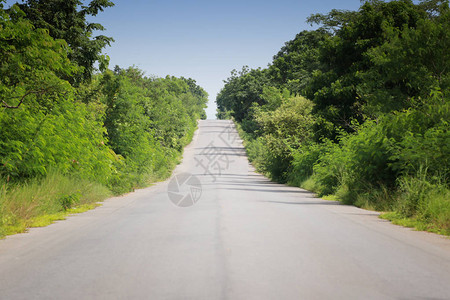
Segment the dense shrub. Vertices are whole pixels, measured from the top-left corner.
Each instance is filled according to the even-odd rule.
[[[305,142],[311,140],[313,119],[311,113],[313,105],[310,101],[302,97],[291,97],[288,91],[281,91],[275,88],[265,88],[261,96],[265,101],[266,104],[261,106],[257,105],[253,106],[252,116],[257,127],[256,133],[261,136],[252,144],[258,145],[258,155],[261,161],[258,165],[259,169],[278,181],[286,181],[288,172],[290,171],[290,165],[293,158],[292,152],[299,147]]]

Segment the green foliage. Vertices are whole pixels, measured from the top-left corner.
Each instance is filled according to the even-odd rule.
[[[103,185],[89,180],[64,175],[59,172],[52,170],[45,177],[39,178],[33,178],[27,181],[13,184],[0,179],[0,238],[8,234],[12,234],[25,231],[27,227],[32,226],[47,225],[57,218],[50,218],[46,224],[42,224],[42,220],[36,224],[35,220],[48,216],[57,214],[61,220],[67,213],[76,212],[73,208],[86,207],[111,196],[111,192]]]
[[[265,100],[266,104],[260,106],[256,104],[253,106],[252,115],[257,126],[257,133],[261,136],[255,141],[251,143],[251,148],[257,151],[259,159],[264,161],[258,164],[258,169],[268,174],[275,179],[285,182],[292,158],[292,152],[296,149],[303,143],[311,139],[313,120],[311,113],[313,107],[313,103],[302,97],[291,97],[287,91],[280,91],[274,88],[264,88],[261,98]]]
[[[82,68],[83,71],[73,76],[63,76],[65,79],[78,84],[85,80],[90,80],[94,69],[94,63],[99,61],[101,66],[105,62],[105,58],[101,53],[102,49],[113,41],[112,37],[107,37],[103,35],[93,36],[94,31],[101,31],[106,29],[100,24],[87,22],[88,16],[95,16],[106,8],[114,5],[110,0],[92,0],[86,6],[81,0],[27,0],[22,4],[18,5],[25,13],[28,20],[37,28],[46,29],[52,38],[60,40],[65,40],[72,51],[68,56],[70,60]]]
[[[164,177],[177,161],[177,157],[184,147],[191,139],[196,126],[196,121],[204,115],[207,99],[207,95],[201,87],[197,86],[194,80],[174,77],[158,78],[146,78],[140,70],[133,67],[126,69],[116,68],[116,72],[107,72],[101,76],[104,97],[101,101],[107,105],[104,123],[107,131],[109,141],[108,145],[117,153],[124,157],[124,172],[129,181],[124,189],[128,189],[136,185],[143,185],[157,174]],[[117,189],[118,181],[125,180],[119,175],[113,186]]]
[[[395,210],[395,220],[407,219],[418,228],[447,233],[450,225],[449,200],[450,139],[449,132],[450,108],[450,56],[450,11],[448,1],[429,0],[416,4],[409,0],[383,1],[365,1],[357,12],[333,10],[327,14],[315,14],[308,21],[322,26],[317,30],[301,32],[281,49],[267,69],[259,70],[250,77],[249,72],[233,73],[218,96],[218,116],[233,115],[239,123],[249,157],[258,170],[276,180],[312,189],[321,196],[327,195],[347,203],[379,210]],[[302,95],[311,101],[283,94],[285,89],[294,95]],[[263,74],[260,79],[254,74]]]
[[[274,57],[272,64],[269,66],[268,71],[271,81],[275,86],[288,88],[292,93],[305,95],[305,90],[311,79],[313,72],[320,67],[319,54],[319,46],[325,39],[328,35],[324,30],[320,29],[315,31],[303,31],[296,35],[294,39],[285,43],[285,45]]]
[[[314,179],[326,187],[325,193],[335,193],[341,184],[350,187],[352,195],[348,195],[348,202],[354,203],[357,195],[380,186],[392,189],[396,186],[396,179],[403,175],[414,176],[422,166],[427,166],[429,179],[439,178],[443,184],[448,184],[448,171],[450,167],[448,158],[450,154],[449,145],[450,138],[448,132],[449,102],[444,100],[438,92],[437,96],[431,96],[418,108],[386,115],[376,121],[368,121],[358,128],[354,134],[345,134],[339,139],[339,143],[334,146],[332,151],[320,158],[314,169]]]
[[[313,142],[309,143],[304,143],[294,150],[292,154],[293,158],[292,163],[292,171],[288,175],[288,180],[289,184],[296,186],[302,186],[308,178],[310,178],[313,173],[314,166],[318,162],[319,158],[323,157],[328,149],[334,145],[329,142],[321,143],[316,143]],[[319,190],[316,186],[315,191]]]
[[[393,219],[396,220],[401,220],[405,218],[409,218],[413,220],[409,227],[415,227],[421,230],[428,230],[446,234],[450,234],[450,189],[441,183],[431,182],[428,178],[427,170],[423,168],[414,176],[403,177],[399,179],[400,193],[395,206],[397,213]]]
[[[219,93],[216,98],[217,107],[219,112],[223,112],[227,112],[239,122],[247,118],[250,109],[254,102],[261,105],[265,102],[260,96],[266,83],[268,83],[267,75],[267,71],[259,69],[251,70],[245,66],[240,72],[233,70],[230,77],[225,81],[225,86]],[[217,116],[222,117],[221,113]]]
[[[77,193],[76,193],[68,195],[63,195],[58,198],[58,199],[63,210],[66,211],[76,204],[79,203],[81,194],[79,192]]]
[[[450,66],[450,54],[447,50],[450,46],[450,12],[448,8],[441,8],[438,16],[433,18],[424,18],[417,21],[414,28],[406,27],[399,29],[385,25],[384,31],[385,39],[383,44],[368,51],[367,56],[373,65],[372,69],[360,75],[365,82],[359,86],[359,93],[367,103],[364,109],[368,115],[377,115],[394,110],[398,110],[414,106],[413,98],[426,98],[432,90],[440,89],[444,91],[450,88],[450,79],[448,73]]]
[[[106,184],[111,174],[111,164],[117,157],[105,145],[104,128],[92,111],[90,105],[74,102],[70,99],[59,99],[59,104],[50,111],[44,111],[26,106],[16,110],[6,110],[0,113],[0,125],[2,129],[0,133],[0,176],[7,177],[17,180],[46,174],[49,168],[57,168],[65,174],[77,174],[82,177],[91,179]]]
[[[314,192],[317,192],[319,196],[334,194],[342,184],[345,177],[347,169],[345,167],[347,157],[344,156],[342,150],[339,145],[328,140],[324,144],[325,148],[322,155],[321,154],[313,167],[313,173],[311,177],[315,187]]]
[[[268,150],[265,144],[265,140],[261,137],[254,139],[249,139],[245,142],[245,146],[248,157],[250,161],[256,169],[258,171],[270,176],[267,172],[267,167],[266,167],[268,159]]]
[[[23,104],[29,102],[44,109],[51,109],[54,102],[54,97],[70,89],[70,84],[58,78],[58,74],[72,75],[79,70],[67,57],[70,52],[65,41],[53,39],[45,29],[35,29],[16,5],[7,11],[0,9],[0,56],[0,99],[4,108],[18,108]]]
[[[104,132],[101,121],[101,115],[96,114],[98,104],[85,105],[74,100],[74,89],[65,81],[58,78],[57,73],[70,74],[78,69],[67,58],[68,50],[64,41],[55,41],[43,29],[35,29],[23,16],[20,10],[14,5],[7,13],[2,11],[4,17],[0,19],[5,30],[1,31],[1,47],[0,56],[2,56],[0,87],[0,93],[3,100],[3,108],[0,112],[0,176],[17,180],[46,174],[48,169],[55,167],[64,173],[76,173],[85,178],[95,179],[102,183],[106,183],[110,172],[110,162],[114,155],[104,146]]]
[[[112,191],[117,194],[130,191],[136,187],[148,185],[152,181],[167,177],[179,159],[184,147],[192,138],[198,119],[206,117],[205,110],[208,94],[192,79],[170,77],[162,78],[146,78],[138,68],[107,70],[107,57],[100,57],[100,51],[111,40],[102,36],[91,40],[92,31],[101,29],[100,24],[86,23],[86,16],[95,15],[104,8],[113,5],[109,0],[93,0],[86,7],[79,1],[38,1],[30,0],[21,6],[26,14],[16,4],[6,11],[0,2],[0,219],[0,237],[6,234],[24,231],[27,226],[50,224],[52,220],[64,218],[68,213],[90,209],[93,203]],[[103,74],[93,74],[93,63],[98,60]]]
[[[393,128],[391,131],[395,138],[392,144],[393,154],[393,160],[392,167],[403,175],[411,175],[416,174],[421,167],[426,167],[430,177],[443,178],[445,182],[449,182],[450,158],[450,137],[448,120],[450,119],[450,102],[448,97],[439,92],[435,92],[429,97],[424,102],[418,109],[410,109],[401,113],[397,113],[390,123]]]
[[[373,70],[373,65],[367,53],[375,49],[386,41],[386,31],[394,31],[415,27],[419,18],[425,16],[425,12],[418,8],[408,1],[392,1],[387,3],[379,1],[371,1],[363,4],[357,14],[352,12],[346,19],[332,13],[324,17],[329,22],[336,24],[335,34],[324,42],[320,50],[320,60],[323,66],[315,72],[307,93],[307,97],[314,100],[317,115],[331,122],[334,126],[331,132],[325,134],[321,137],[335,138],[339,133],[338,128],[342,128],[348,132],[354,131],[351,125],[354,119],[361,123],[366,117],[363,108],[367,100],[365,93],[361,92],[365,85],[364,74],[369,70]],[[384,96],[391,96],[388,91]],[[373,85],[379,82],[374,80]]]

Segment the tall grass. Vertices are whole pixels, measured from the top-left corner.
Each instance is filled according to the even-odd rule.
[[[82,211],[92,207],[95,203],[103,200],[112,195],[108,188],[100,184],[77,178],[65,176],[55,171],[51,171],[46,177],[39,179],[35,178],[23,183],[11,183],[4,180],[0,180],[0,237],[7,235],[26,231],[26,227],[41,226],[47,225],[56,219],[62,219],[69,213]]]
[[[399,191],[394,208],[395,214],[387,214],[384,218],[392,220],[397,223],[423,230],[433,231],[450,235],[450,190],[447,185],[437,178],[428,178],[426,169],[422,168],[417,171],[416,176],[406,176],[399,179]],[[406,222],[408,224],[401,224]]]

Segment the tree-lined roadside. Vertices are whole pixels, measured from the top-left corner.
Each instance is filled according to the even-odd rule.
[[[450,13],[448,1],[421,1],[418,5],[408,0],[386,1],[364,1],[358,11],[345,11],[333,10],[329,13],[310,16],[309,22],[320,25],[318,29],[300,32],[293,40],[286,43],[266,69],[233,71],[217,98],[219,118],[233,117],[240,125],[249,157],[258,170],[278,181],[285,182],[317,192],[321,196],[327,195],[348,204],[389,212],[383,216],[401,224],[450,235],[450,199],[449,178],[450,160],[449,110],[450,76]]]
[[[107,298],[140,299],[313,299],[450,299],[450,239],[431,234],[406,230],[377,218],[377,213],[316,198],[313,194],[302,189],[272,182],[251,168],[240,139],[228,120],[200,120],[197,136],[185,150],[182,162],[177,167],[171,180],[160,182],[149,188],[110,199],[98,208],[54,225],[0,241],[0,291],[3,299],[103,299]],[[171,194],[193,197],[186,201],[197,200],[193,206],[182,207]]]
[[[0,236],[23,231],[29,226],[46,224],[71,212],[91,208],[92,204],[113,194],[119,194],[167,177],[179,160],[184,147],[191,140],[198,119],[206,117],[204,112],[208,94],[191,79],[171,77],[161,78],[144,76],[143,72],[135,67],[107,69],[109,58],[101,50],[113,40],[109,37],[101,36],[92,37],[94,31],[103,29],[102,25],[87,22],[87,16],[94,16],[114,4],[106,0],[94,0],[85,6],[78,0],[66,1],[31,1],[5,8],[4,1],[0,1],[0,183]],[[95,68],[97,62],[99,70]]]

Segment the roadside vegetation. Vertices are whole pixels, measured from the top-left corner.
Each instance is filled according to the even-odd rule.
[[[85,6],[78,0],[28,1],[6,8],[4,2],[0,0],[0,238],[6,235],[24,231],[27,227],[46,225],[71,213],[82,211],[94,207],[95,203],[115,194],[121,194],[168,177],[175,165],[179,162],[184,146],[190,142],[196,127],[198,119],[206,117],[204,110],[208,94],[192,79],[169,77],[161,78],[144,76],[143,72],[135,67],[108,69],[109,58],[101,52],[114,39],[100,35],[93,37],[94,33],[103,29],[102,25],[86,21],[88,16],[94,16],[114,4],[107,0],[94,0]]]
[[[385,1],[372,0],[363,2],[358,11],[333,10],[327,14],[312,15],[307,21],[318,26],[313,30],[300,32],[293,40],[287,42],[274,57],[272,62],[266,69],[250,69],[246,66],[240,71],[233,70],[216,100],[219,118],[233,118],[238,124],[250,159],[257,169],[274,180],[301,187],[352,205],[385,212],[382,216],[398,224],[450,235],[450,197],[449,180],[450,158],[450,51],[450,13],[448,1],[426,0],[416,4],[409,0]]]

